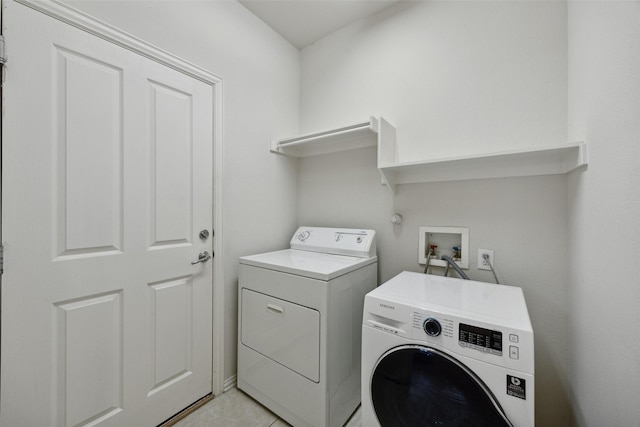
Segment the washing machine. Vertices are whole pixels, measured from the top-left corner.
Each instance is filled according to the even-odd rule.
[[[361,339],[364,296],[377,286],[377,264],[375,234],[373,230],[308,227],[300,227],[293,236],[288,249],[240,258],[239,277],[239,304],[238,363],[237,386],[256,400],[293,426],[333,427],[343,425],[359,405],[361,394]]]
[[[410,272],[403,272],[366,295],[363,319],[362,378],[362,425],[368,427],[436,426],[495,427],[534,427],[534,337],[523,293],[520,288]]]

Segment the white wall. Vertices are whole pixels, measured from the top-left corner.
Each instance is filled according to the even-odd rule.
[[[507,1],[431,1],[427,2],[404,2],[328,36],[302,51],[301,125],[303,131],[334,127],[338,124],[356,122],[371,115],[382,115],[397,127],[400,161],[558,144],[566,141],[566,6],[565,2]]]
[[[326,37],[302,51],[301,120],[303,131],[334,127],[362,120],[370,115],[382,115],[396,126],[402,160],[408,160],[566,142],[567,87],[566,4],[562,2],[524,2],[415,2],[397,5]],[[374,228],[378,233],[381,282],[404,270],[422,271],[417,262],[418,226],[468,226],[470,230],[470,278],[492,282],[491,273],[477,270],[477,248],[495,249],[496,270],[504,283],[523,287],[535,333],[536,347],[536,418],[539,426],[565,426],[571,423],[567,378],[567,176],[555,176],[401,185],[395,198],[380,184],[374,148],[302,159],[299,168],[299,220],[300,224]],[[393,211],[404,215],[404,225],[394,226],[388,221]]]
[[[569,129],[572,137],[585,139],[589,146],[589,167],[586,173],[571,174],[569,181],[569,240],[570,260],[569,377],[573,408],[578,426],[638,426],[640,422],[640,309],[640,284],[637,255],[640,244],[640,1],[603,1],[599,2],[569,2]]]
[[[296,191],[296,162],[269,153],[269,138],[279,132],[295,135],[298,130],[299,95],[299,52],[237,2],[233,1],[78,1],[69,3],[93,16],[210,71],[223,78],[224,183],[225,333],[224,379],[230,378],[236,371],[237,325],[237,292],[238,256],[285,247],[297,224]]]

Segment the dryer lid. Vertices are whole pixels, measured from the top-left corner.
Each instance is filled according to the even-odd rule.
[[[240,264],[253,266],[301,276],[324,281],[328,281],[343,275],[377,261],[377,257],[364,258],[326,253],[289,249],[284,250],[250,256],[240,257]]]

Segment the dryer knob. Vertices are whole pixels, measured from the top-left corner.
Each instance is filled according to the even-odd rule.
[[[442,329],[440,323],[434,318],[430,317],[425,320],[423,324],[423,328],[427,334],[433,337],[440,335]]]

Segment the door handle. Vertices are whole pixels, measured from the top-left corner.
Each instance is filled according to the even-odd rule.
[[[198,254],[198,260],[190,263],[193,265],[200,263],[204,263],[211,259],[213,257],[206,251],[204,251]]]

